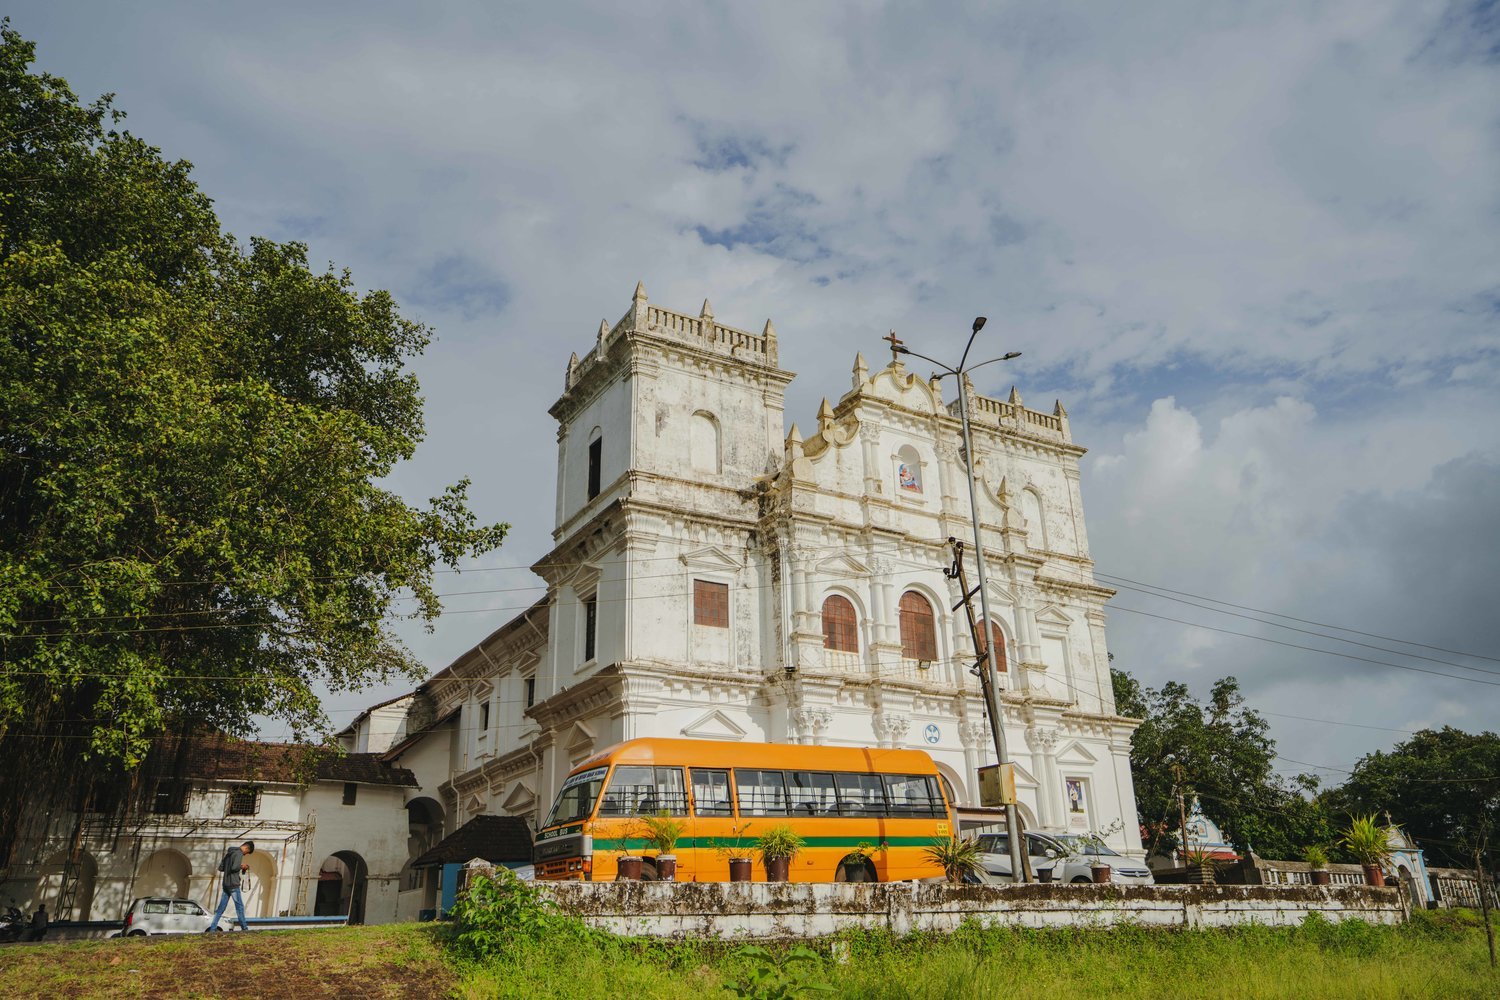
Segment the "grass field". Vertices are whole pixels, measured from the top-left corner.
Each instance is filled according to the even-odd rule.
[[[820,996],[863,998],[1130,998],[1500,998],[1500,976],[1489,968],[1483,933],[1475,913],[1419,914],[1411,924],[1397,928],[1319,924],[1284,930],[1165,932],[1126,928],[1109,931],[982,931],[968,927],[951,937],[844,937],[839,947],[848,961],[833,961],[828,941],[817,945],[818,959],[783,963],[791,978],[832,987]],[[773,982],[781,976],[776,959],[756,959],[735,948],[700,942],[673,944],[551,932],[478,962],[455,957],[445,929],[427,925],[394,926],[171,939],[86,942],[0,949],[0,996],[296,998],[346,997],[687,998],[726,996],[725,983],[748,984],[756,972]]]

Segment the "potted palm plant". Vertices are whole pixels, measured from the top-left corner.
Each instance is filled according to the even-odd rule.
[[[744,844],[744,835],[749,827],[749,823],[731,827],[731,837],[727,840],[714,839],[712,843],[715,853],[727,860],[731,882],[749,882],[753,880],[751,848]]]
[[[630,853],[629,843],[633,830],[633,824],[621,821],[615,824],[610,832],[614,835],[595,839],[603,849],[618,851],[616,880],[639,880],[642,874],[643,858]]]
[[[1216,883],[1213,855],[1201,849],[1191,848],[1185,852],[1184,857],[1187,867],[1187,880],[1189,884],[1211,885]]]
[[[666,810],[661,810],[656,815],[641,817],[646,840],[657,847],[658,853],[655,860],[658,877],[663,881],[675,881],[677,857],[673,853],[675,845],[685,828],[681,821],[671,818]]]
[[[1350,825],[1339,842],[1352,853],[1363,867],[1367,883],[1373,886],[1385,886],[1385,881],[1382,866],[1390,857],[1391,852],[1388,841],[1388,831],[1377,823],[1373,813],[1363,817],[1351,816]]]
[[[805,847],[805,843],[795,832],[790,825],[782,824],[767,829],[757,839],[755,845],[756,852],[760,855],[769,882],[788,882],[791,861]]]
[[[1326,886],[1330,884],[1329,858],[1326,849],[1319,845],[1311,845],[1304,850],[1304,859],[1309,865],[1309,874],[1311,883],[1315,885]]]
[[[959,885],[965,877],[981,868],[981,850],[977,838],[960,838],[955,833],[948,836],[935,839],[931,845],[923,849],[924,856],[941,868],[950,885]]]

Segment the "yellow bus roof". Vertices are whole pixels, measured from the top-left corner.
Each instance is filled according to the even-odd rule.
[[[937,768],[929,754],[920,750],[887,749],[860,747],[738,742],[665,738],[638,738],[609,747],[593,755],[572,769],[572,774],[607,763],[682,765],[718,768],[742,767],[747,768],[923,774],[937,774]]]

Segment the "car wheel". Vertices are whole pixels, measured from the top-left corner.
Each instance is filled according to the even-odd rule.
[[[143,930],[133,930],[128,933],[127,937],[142,937],[147,936],[147,932]]]
[[[640,881],[659,881],[660,877],[655,864],[650,859],[642,862]]]
[[[1092,884],[1092,880],[1090,878],[1082,876],[1077,876],[1071,880],[1072,884]]]

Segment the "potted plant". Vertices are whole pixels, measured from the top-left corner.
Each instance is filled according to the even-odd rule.
[[[1309,864],[1310,870],[1309,874],[1311,883],[1315,885],[1326,886],[1330,884],[1329,859],[1326,849],[1318,845],[1311,845],[1304,850],[1304,860]]]
[[[1374,814],[1362,817],[1351,817],[1350,825],[1339,842],[1352,853],[1363,867],[1367,883],[1373,886],[1385,886],[1385,881],[1381,865],[1390,859],[1391,852],[1388,841],[1388,831],[1377,823]]]
[[[858,883],[867,881],[879,881],[873,863],[875,855],[888,849],[884,842],[878,845],[862,841],[853,847],[840,863],[840,871],[836,881]]]
[[[953,833],[948,836],[935,839],[932,844],[923,850],[924,856],[941,868],[950,885],[959,885],[965,876],[978,870],[981,866],[981,850],[977,838],[962,838]]]
[[[1103,859],[1102,852],[1105,846],[1103,833],[1095,831],[1084,835],[1079,838],[1079,843],[1084,853],[1092,858],[1090,869],[1092,881],[1097,884],[1105,884],[1111,882],[1112,870],[1110,864]]]
[[[677,841],[684,831],[685,826],[681,821],[671,818],[666,810],[662,810],[653,816],[644,816],[641,821],[645,831],[645,839],[656,846],[658,853],[655,860],[658,876],[661,881],[675,881],[677,859],[673,851]]]
[[[726,841],[715,839],[711,842],[715,853],[728,861],[730,882],[749,882],[753,880],[751,848],[744,844],[744,835],[750,825],[746,823],[731,828],[731,838]]]
[[[1038,882],[1044,884],[1052,883],[1056,875],[1056,866],[1060,857],[1059,853],[1055,848],[1048,846],[1043,851],[1043,857],[1053,862],[1045,867],[1038,867],[1034,870]]]
[[[596,842],[602,849],[620,852],[617,858],[617,871],[616,880],[640,880],[642,872],[643,858],[630,853],[629,841],[633,831],[633,824],[626,821],[618,821],[611,828],[612,836],[596,837]]]
[[[791,861],[805,847],[805,843],[795,832],[790,825],[782,824],[767,829],[757,839],[755,845],[756,852],[760,855],[769,882],[788,882]]]
[[[1187,867],[1187,880],[1189,884],[1212,885],[1216,880],[1214,861],[1212,854],[1199,848],[1190,848],[1185,852],[1184,857]]]

